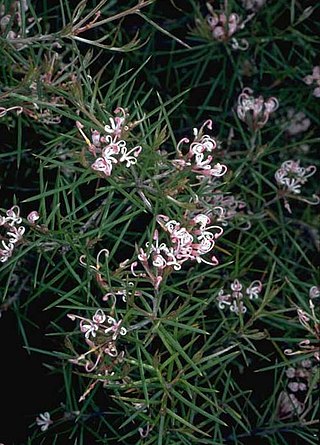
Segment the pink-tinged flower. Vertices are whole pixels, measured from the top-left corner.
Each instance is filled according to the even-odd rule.
[[[213,38],[217,40],[225,42],[229,40],[232,35],[240,28],[240,19],[237,14],[233,13],[227,16],[225,12],[218,13],[211,10],[212,15],[207,16],[207,21],[211,30]]]
[[[53,421],[51,420],[49,412],[45,412],[38,415],[40,416],[36,418],[36,422],[43,432],[47,430],[52,423],[53,425]]]
[[[99,328],[98,324],[95,323],[90,320],[81,320],[80,323],[80,328],[81,332],[85,333],[85,338],[89,339],[90,336],[95,337]]]
[[[210,13],[207,17],[207,22],[210,30],[214,39],[220,42],[230,42],[232,49],[237,50],[248,50],[249,44],[247,40],[242,38],[239,42],[234,36],[237,31],[243,29],[248,21],[250,21],[254,14],[249,15],[245,20],[241,20],[239,16],[235,13],[229,13],[225,10],[219,11],[215,11],[211,5],[207,2],[207,7]]]
[[[20,210],[19,206],[16,205],[12,207],[6,212],[7,217],[5,218],[5,222],[10,225],[12,226],[16,224],[20,224],[22,222],[22,218],[20,216]]]
[[[72,363],[84,367],[87,373],[95,371],[96,376],[113,375],[112,368],[117,364],[123,362],[124,351],[119,352],[117,348],[117,337],[126,335],[127,331],[122,325],[122,320],[117,320],[113,317],[105,314],[102,309],[98,309],[91,319],[86,318],[73,314],[68,314],[68,317],[72,320],[80,319],[80,330],[84,334],[86,346],[89,346],[89,350],[75,358],[68,360]],[[93,387],[90,386],[81,397],[80,401],[84,400]],[[94,384],[99,383],[97,379]],[[106,383],[105,379],[102,383]]]
[[[101,158],[97,158],[93,164],[92,163],[91,167],[93,170],[98,171],[104,173],[107,177],[111,175],[112,169],[112,162],[108,159],[107,159],[100,157]]]
[[[101,146],[100,139],[100,132],[96,130],[92,130],[91,136],[92,140],[92,144],[93,143],[95,147],[99,147]]]
[[[4,263],[5,262],[12,256],[14,249],[14,245],[10,243],[6,244],[3,240],[1,241],[3,249],[0,249],[0,262]]]
[[[294,394],[288,394],[287,392],[283,391],[282,391],[279,396],[277,404],[277,415],[279,419],[283,420],[291,417],[296,414],[301,414],[303,411],[305,406],[304,403],[300,402]]]
[[[93,322],[99,325],[104,323],[106,319],[106,315],[104,313],[101,309],[98,309],[95,314],[94,314],[92,318]]]
[[[288,160],[283,162],[280,168],[276,171],[275,176],[276,181],[278,185],[283,189],[291,193],[296,194],[301,194],[301,186],[306,183],[308,178],[312,176],[316,171],[316,167],[313,165],[304,168],[300,166],[300,160],[296,161]]]
[[[122,116],[110,117],[109,119],[110,125],[105,125],[104,129],[106,133],[112,136],[115,140],[120,138],[122,133],[127,115],[126,111],[123,108],[119,107],[114,111],[116,113],[114,114],[122,113]]]
[[[105,125],[104,129],[106,134],[102,135],[98,130],[91,129],[91,142],[82,130],[83,126],[78,120],[76,123],[77,127],[88,146],[89,152],[96,158],[91,165],[91,168],[96,171],[101,172],[107,177],[111,175],[114,164],[125,163],[127,168],[135,164],[142,149],[141,145],[128,150],[126,141],[120,138],[126,135],[122,133],[128,131],[129,127],[125,125],[125,121],[127,114],[123,108],[119,107],[115,111],[115,113],[122,113],[122,116],[110,117],[110,125]],[[97,153],[99,156],[97,159]]]
[[[121,131],[124,120],[123,118],[118,117],[112,118],[113,117],[109,118],[110,124],[111,125],[105,125],[104,129],[106,133],[111,135],[115,138],[117,138],[121,136]]]
[[[35,223],[40,217],[38,212],[37,211],[33,211],[31,212],[27,215],[27,219],[29,223],[34,224],[35,224]]]
[[[231,293],[227,294],[225,294],[224,289],[220,289],[220,290],[216,299],[217,299],[218,303],[218,307],[223,310],[227,306],[229,306],[230,307],[232,303],[232,298]]]
[[[204,258],[215,246],[215,240],[222,235],[223,229],[218,226],[207,226],[210,222],[210,218],[203,214],[199,214],[190,220],[185,228],[180,223],[175,220],[170,220],[168,216],[164,215],[157,215],[157,222],[170,237],[170,243],[159,243],[159,235],[158,230],[155,230],[152,243],[146,243],[146,250],[141,248],[138,257],[146,272],[146,276],[148,276],[157,290],[161,282],[165,270],[172,268],[175,270],[180,270],[184,262],[191,261],[201,262],[213,266],[217,265],[218,261],[215,256],[211,257],[210,261]]]
[[[253,281],[248,287],[244,288],[242,283],[236,278],[230,285],[231,292],[225,293],[224,289],[220,289],[217,298],[218,306],[220,309],[224,309],[229,306],[230,311],[238,314],[241,313],[246,313],[247,309],[244,303],[244,296],[249,297],[249,299],[258,298],[260,293],[262,290],[262,283],[257,280]]]
[[[261,96],[255,97],[252,95],[253,91],[249,88],[244,88],[242,92],[238,97],[237,114],[240,120],[246,123],[248,127],[255,131],[262,128],[267,122],[270,114],[277,110],[279,104],[278,100],[274,96],[266,100]]]
[[[243,286],[242,285],[239,281],[238,279],[235,279],[233,283],[232,282],[230,286],[232,290],[238,294],[239,294],[239,293],[242,289]]]
[[[242,210],[246,208],[246,203],[238,199],[232,195],[224,195],[221,191],[216,191],[212,194],[207,193],[201,200],[197,199],[194,201],[197,207],[194,213],[201,213],[205,212],[209,216],[212,221],[219,223],[223,226],[227,226],[229,224],[229,220],[237,219],[242,220],[244,219]],[[250,222],[246,220],[246,229],[250,228]]]

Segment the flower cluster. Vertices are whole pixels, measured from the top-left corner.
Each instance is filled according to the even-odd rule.
[[[7,39],[13,41],[21,36],[23,27],[22,20],[22,16],[28,11],[29,7],[26,0],[12,1],[11,4],[10,9],[6,15],[5,10],[5,4],[0,4],[0,35],[5,35]],[[25,31],[27,34],[29,30],[35,23],[33,17],[29,19],[29,24],[31,21],[31,25],[29,25]],[[16,47],[22,48],[21,43]],[[12,29],[14,27],[15,31]]]
[[[221,309],[229,308],[231,312],[235,312],[237,314],[241,313],[245,313],[247,310],[243,300],[245,296],[252,300],[258,298],[262,290],[262,283],[258,280],[253,281],[248,287],[244,287],[237,278],[230,285],[230,291],[226,293],[224,289],[220,289],[217,297],[218,307]]]
[[[286,371],[286,376],[288,380],[286,391],[284,391],[280,394],[278,412],[279,417],[283,420],[291,417],[295,414],[301,414],[305,409],[305,404],[306,392],[316,388],[316,384],[314,387],[314,374],[318,371],[312,360],[308,359],[304,359],[299,362],[291,365]]]
[[[20,216],[20,208],[16,205],[6,211],[6,216],[0,216],[0,227],[3,227],[5,231],[5,235],[1,237],[0,262],[4,263],[11,257],[14,251],[17,246],[21,241],[25,232],[25,227],[21,225],[22,219]],[[30,224],[34,224],[39,217],[38,213],[34,211],[29,214],[27,218]]]
[[[116,321],[116,319],[109,315],[107,315],[99,308],[91,319],[86,318],[73,314],[68,314],[68,317],[72,320],[80,319],[80,330],[84,335],[85,342],[89,347],[88,351],[74,359],[70,359],[70,362],[84,367],[89,374],[95,370],[97,375],[101,376],[101,380],[104,384],[108,383],[107,377],[114,375],[113,367],[123,360],[124,351],[119,352],[117,348],[117,339],[121,336],[126,335],[127,331],[122,325],[122,320]],[[81,399],[83,401],[84,395]]]
[[[295,108],[290,107],[287,111],[287,117],[286,122],[284,125],[285,129],[286,127],[286,132],[289,137],[297,136],[299,134],[304,132],[308,130],[311,124],[311,122],[309,118],[302,112],[296,112]]]
[[[170,240],[170,245],[163,243],[159,244],[159,235],[158,230],[155,230],[152,243],[146,243],[146,250],[141,248],[138,257],[154,287],[157,290],[163,278],[164,272],[171,269],[180,270],[183,264],[187,261],[191,261],[202,262],[214,266],[218,264],[217,258],[212,256],[210,262],[203,257],[214,249],[216,239],[222,235],[223,229],[218,226],[208,226],[211,220],[207,215],[199,214],[194,217],[189,221],[188,228],[184,227],[178,222],[164,215],[157,215],[157,221],[164,231],[169,234]],[[134,268],[137,264],[138,263],[134,263]]]
[[[219,191],[218,191],[205,198],[209,208],[208,216],[217,222],[222,224],[224,226],[228,226],[230,220],[232,220],[238,216],[247,206],[245,202],[239,199],[233,195],[226,195]]]
[[[311,85],[316,88],[314,88],[313,95],[318,98],[320,97],[320,66],[317,66],[313,67],[312,75],[307,75],[303,80],[307,85]]]
[[[300,323],[308,333],[312,335],[317,343],[312,343],[310,339],[305,339],[299,342],[298,346],[300,346],[298,350],[287,349],[283,352],[288,356],[295,355],[312,354],[314,358],[317,362],[320,362],[320,350],[319,346],[320,336],[320,321],[315,312],[315,308],[314,299],[318,297],[317,288],[315,291],[315,286],[310,289],[309,294],[309,303],[310,313],[308,313],[301,308],[297,307],[297,311],[298,319]]]
[[[224,42],[228,41],[236,32],[240,27],[240,19],[238,15],[234,13],[228,15],[224,12],[219,13],[212,10],[210,15],[207,17],[207,21],[210,27],[213,36],[216,40]]]
[[[316,171],[316,166],[312,165],[305,168],[300,166],[300,160],[296,161],[292,160],[288,160],[283,162],[280,168],[276,171],[275,176],[276,181],[279,187],[293,194],[301,194],[301,186],[305,184],[308,178],[312,176]]]
[[[91,166],[94,171],[101,172],[105,177],[109,177],[111,175],[114,165],[121,163],[125,163],[126,168],[135,164],[142,149],[142,146],[137,146],[129,150],[128,151],[127,142],[123,139],[121,139],[123,135],[129,128],[125,123],[126,114],[124,109],[118,108],[114,113],[122,113],[122,116],[111,117],[109,120],[110,124],[104,126],[105,135],[102,135],[98,130],[92,130],[91,137],[91,142],[87,137],[82,130],[83,126],[80,122],[77,121],[77,127],[87,143],[89,151],[93,155],[95,159]]]
[[[277,415],[279,419],[284,420],[290,418],[295,414],[301,415],[305,408],[305,404],[298,399],[294,393],[289,393],[285,391],[281,391],[278,399],[277,406]]]
[[[287,386],[288,389],[294,393],[296,393],[299,391],[306,391],[308,388],[313,376],[316,371],[316,367],[313,365],[312,360],[308,359],[304,359],[298,364],[290,366],[286,371],[286,377],[290,380]]]
[[[209,3],[207,3],[207,7],[210,13],[206,19],[213,37],[216,40],[220,42],[231,42],[231,47],[235,50],[247,50],[249,46],[248,40],[241,38],[239,42],[233,35],[239,30],[244,28],[246,23],[252,18],[253,14],[247,17],[247,19],[242,22],[241,18],[235,13],[228,14],[225,10],[219,11],[215,11]]]
[[[279,105],[278,101],[275,97],[271,97],[266,100],[261,96],[255,97],[252,95],[253,91],[249,88],[244,88],[242,92],[238,97],[237,114],[240,120],[246,123],[251,130],[255,131],[262,128],[267,122],[269,118],[270,114],[277,110]]]
[[[194,140],[190,144],[190,140],[186,138],[181,139],[177,145],[176,149],[178,158],[173,160],[172,163],[175,167],[181,170],[188,168],[194,173],[196,173],[198,179],[210,178],[223,176],[227,172],[227,167],[223,164],[218,163],[214,164],[213,159],[213,152],[217,146],[217,141],[208,135],[203,133],[204,128],[208,127],[211,131],[212,127],[212,120],[207,120],[200,129],[199,131],[194,127]],[[183,155],[182,146],[184,144],[188,144],[188,151]]]

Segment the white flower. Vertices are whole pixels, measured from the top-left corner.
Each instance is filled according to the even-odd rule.
[[[9,209],[6,213],[7,217],[4,219],[6,220],[5,222],[12,226],[16,225],[14,224],[19,224],[22,222],[22,218],[20,216],[20,208],[16,205],[13,206],[13,207]]]
[[[246,290],[246,294],[248,295],[250,299],[254,299],[258,298],[260,293],[262,289],[262,284],[260,281],[256,280],[255,282],[254,280]]]
[[[53,422],[50,418],[50,416],[49,412],[44,412],[46,413],[41,413],[40,412],[39,417],[36,418],[36,422],[39,427],[41,427],[41,431],[46,431]]]
[[[124,122],[125,119],[120,117],[114,117],[116,118],[109,117],[110,125],[105,125],[104,129],[106,133],[107,133],[114,136],[116,138],[120,136],[121,134],[122,126]]]
[[[20,240],[21,240],[25,231],[25,227],[21,226],[17,228],[16,227],[12,227],[11,231],[8,231],[7,234],[8,238],[10,235],[9,242],[10,243],[14,244],[16,243]]]
[[[2,239],[2,243],[3,249],[0,249],[0,262],[6,262],[12,255],[14,249],[14,245],[11,243],[6,244]]]
[[[137,158],[139,155],[142,149],[142,147],[141,146],[137,146],[128,151],[127,152],[127,148],[125,145],[121,147],[121,156],[119,160],[121,162],[126,162],[126,167],[130,167],[132,165],[136,164],[137,160]]]

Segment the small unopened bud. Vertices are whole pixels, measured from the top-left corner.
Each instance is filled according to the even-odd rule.
[[[33,211],[29,213],[27,217],[28,222],[32,224],[36,224],[35,223],[40,217],[38,212],[37,211]]]

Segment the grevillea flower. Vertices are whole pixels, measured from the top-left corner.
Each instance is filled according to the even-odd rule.
[[[212,10],[212,15],[207,16],[207,21],[209,25],[212,32],[212,36],[219,41],[225,41],[229,40],[231,36],[236,33],[240,26],[240,19],[238,15],[234,13],[228,15],[224,12],[218,13]]]
[[[320,333],[319,325],[320,327],[320,320],[316,314],[315,309],[314,299],[310,297],[309,302],[309,313],[302,309],[297,306],[297,311],[298,319],[300,323],[308,333],[314,337],[315,343],[314,343],[308,338],[304,339],[298,343],[299,349],[294,350],[290,349],[285,349],[284,352],[285,354],[290,356],[292,355],[313,354],[313,358],[318,362],[320,362],[320,351],[319,347]]]
[[[250,300],[259,298],[260,294],[262,290],[262,283],[258,280],[253,281],[250,285],[244,288],[241,282],[236,278],[230,285],[230,291],[226,293],[222,287],[219,292],[217,297],[218,307],[221,309],[229,308],[231,312],[235,312],[236,314],[243,313],[247,313],[247,308],[244,303],[244,296],[248,297]]]
[[[260,129],[266,124],[269,118],[269,115],[278,109],[279,104],[278,100],[274,97],[269,98],[266,100],[261,96],[255,97],[252,95],[253,91],[249,88],[244,88],[242,92],[238,97],[237,114],[240,120],[244,121],[253,131]]]
[[[27,215],[27,219],[30,224],[35,224],[35,223],[40,217],[39,213],[37,211],[33,211],[31,212]]]
[[[135,164],[140,153],[141,153],[142,147],[138,146],[128,149],[126,140],[122,139],[121,138],[124,132],[128,131],[129,127],[125,125],[125,121],[126,113],[124,109],[119,108],[114,112],[122,112],[122,117],[118,116],[109,119],[110,124],[106,125],[104,129],[106,133],[104,136],[98,130],[91,130],[91,140],[87,137],[83,131],[83,126],[80,122],[76,122],[77,127],[88,146],[88,149],[95,159],[91,164],[91,168],[95,171],[102,173],[105,177],[109,177],[112,174],[113,168],[116,164],[123,164],[128,168]]]
[[[80,319],[80,330],[84,335],[85,341],[90,348],[87,352],[74,359],[69,360],[73,363],[79,365],[84,366],[87,372],[92,372],[97,369],[100,373],[110,369],[111,364],[107,361],[105,363],[105,357],[110,357],[113,359],[122,359],[123,354],[118,352],[117,345],[116,345],[118,337],[126,335],[127,331],[122,325],[122,321],[121,319],[117,321],[113,316],[106,315],[102,309],[98,309],[92,317],[92,319],[87,318],[73,314],[68,314],[68,317],[72,320]]]
[[[205,258],[214,248],[216,239],[222,235],[223,229],[219,226],[210,226],[210,219],[207,215],[199,214],[191,218],[188,222],[186,226],[182,226],[180,222],[171,219],[165,215],[157,215],[157,222],[161,227],[169,236],[170,240],[168,244],[164,243],[159,243],[159,231],[155,230],[152,243],[146,243],[145,250],[141,248],[138,257],[146,272],[146,274],[151,280],[157,290],[162,280],[165,271],[170,271],[170,269],[179,270],[186,261],[202,262],[214,266],[218,264],[217,258],[213,255],[209,260]],[[136,274],[135,269],[137,263],[132,264],[132,272]]]
[[[110,159],[106,159],[102,157],[98,157],[91,166],[92,169],[96,171],[101,172],[106,176],[110,176],[111,175],[113,166],[112,167],[112,162]]]
[[[126,119],[128,115],[128,114],[125,109],[121,108],[123,107],[119,107],[113,112],[116,114],[121,114],[120,116],[110,117],[109,120],[110,124],[105,125],[104,129],[107,134],[111,136],[114,140],[121,139],[122,133],[125,129],[126,132],[128,129],[125,124]]]
[[[21,225],[22,221],[20,214],[20,210],[19,206],[15,205],[6,211],[6,216],[0,216],[0,225],[5,229],[5,234],[2,239],[0,245],[0,262],[4,263],[11,257],[15,249],[22,240],[25,232],[25,227]],[[39,217],[38,212],[34,211],[29,214],[27,218],[30,223],[33,224],[32,220],[37,220]]]
[[[212,127],[212,120],[207,120],[200,129],[199,131],[194,127],[194,140],[190,144],[190,140],[186,138],[181,139],[177,145],[176,149],[178,158],[172,161],[172,163],[178,170],[188,169],[197,174],[198,179],[221,177],[226,173],[227,167],[223,164],[213,162],[213,151],[217,148],[217,143],[215,139],[208,135],[203,133],[204,128],[208,127],[211,131]],[[182,145],[188,145],[187,151]]]
[[[316,166],[312,165],[305,168],[300,166],[300,160],[296,161],[292,160],[288,160],[283,162],[280,168],[276,171],[275,176],[276,181],[279,187],[293,194],[301,194],[301,186],[305,184],[308,178],[312,176],[316,171]]]
[[[206,19],[210,30],[214,39],[220,42],[231,42],[232,49],[237,50],[248,50],[249,44],[247,40],[242,38],[240,41],[233,37],[236,32],[244,28],[247,22],[251,19],[254,14],[249,15],[244,21],[235,13],[229,13],[225,10],[215,11],[211,5],[207,2],[207,7],[209,11],[209,14]]]

